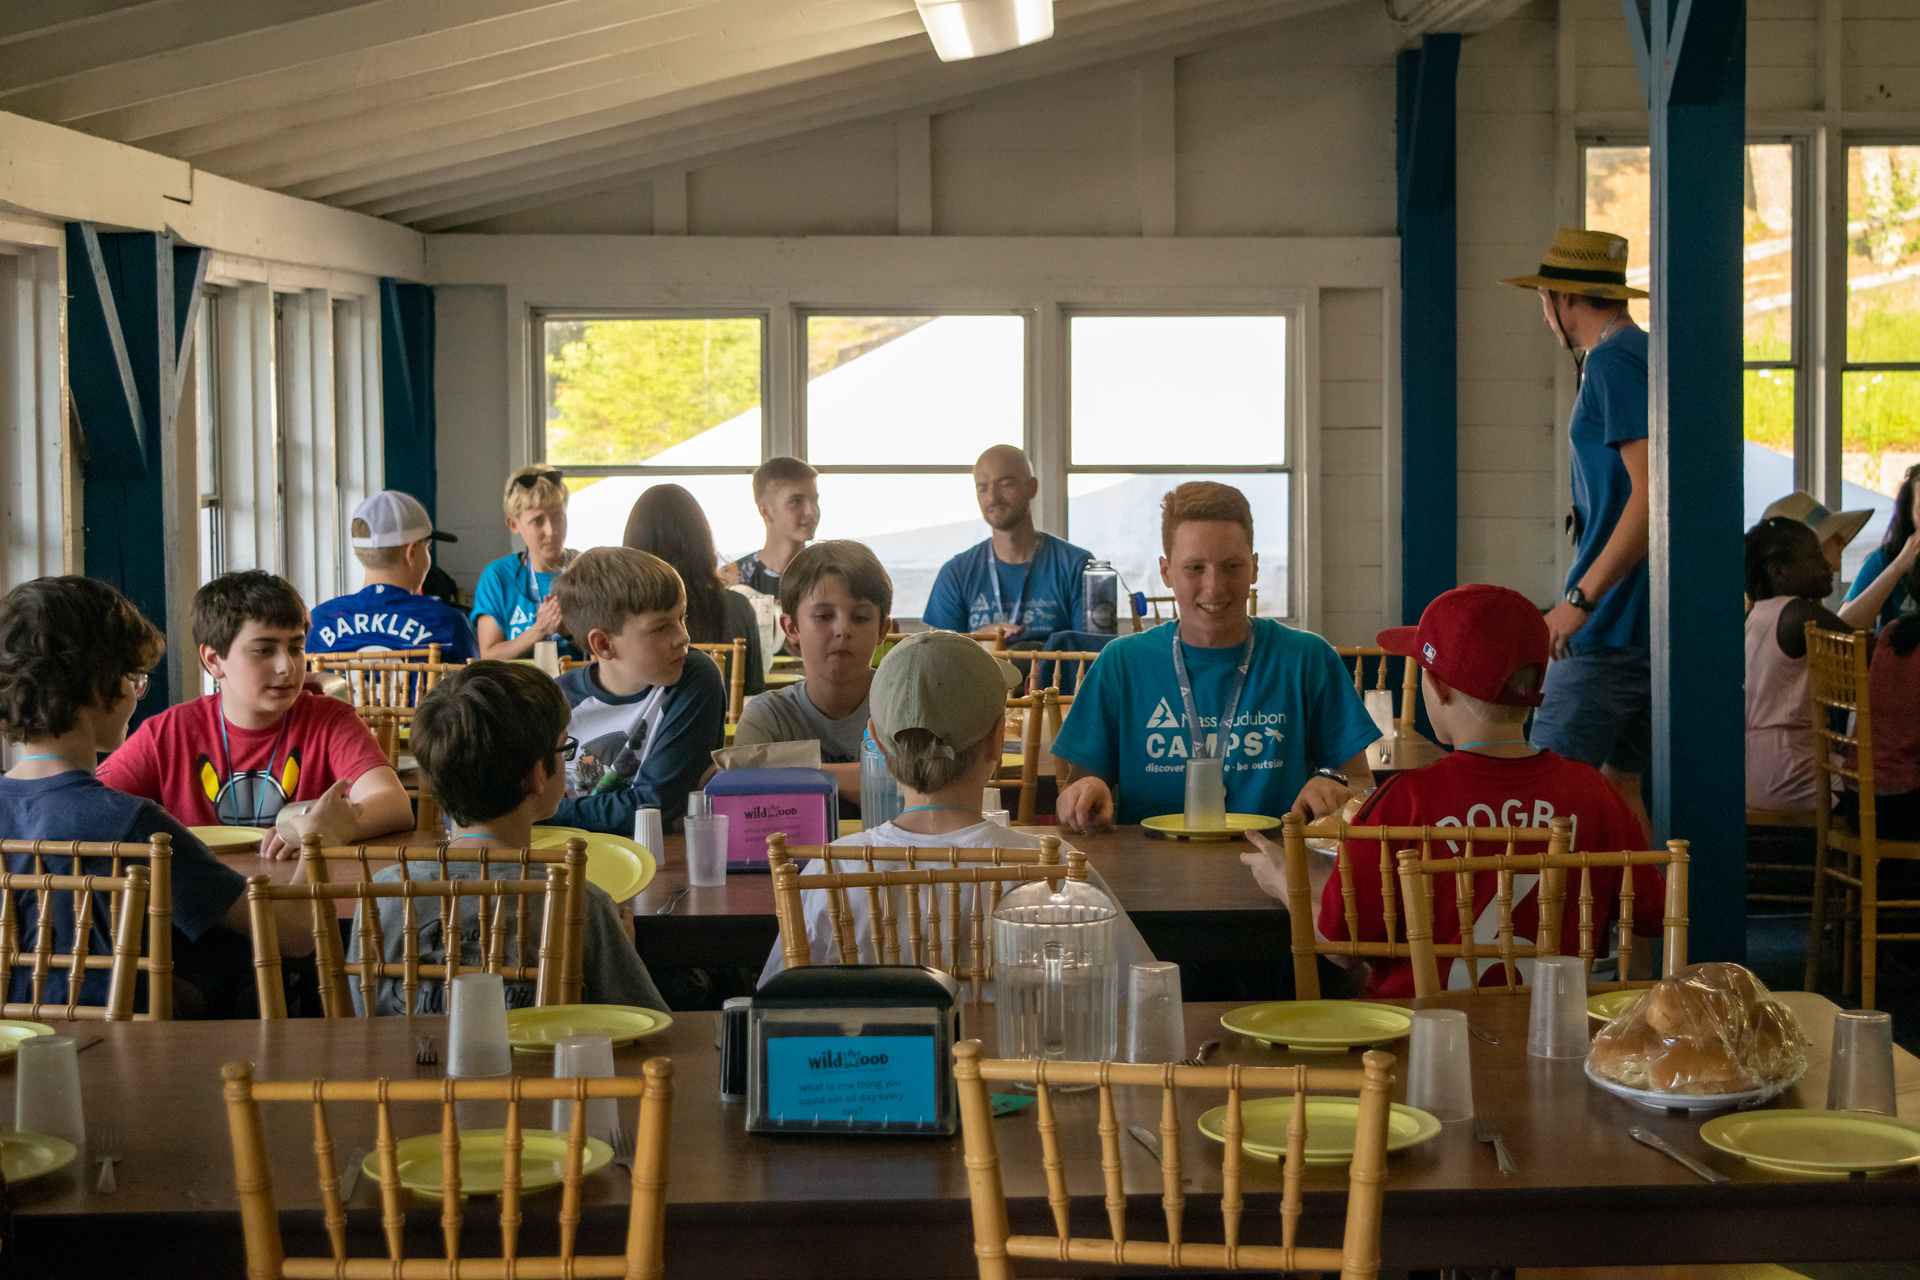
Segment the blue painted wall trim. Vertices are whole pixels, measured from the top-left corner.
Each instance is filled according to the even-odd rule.
[[[166,628],[168,567],[166,562],[161,449],[174,430],[208,256],[206,250],[176,245],[169,235],[150,233],[98,233],[90,223],[68,223],[66,229],[69,297],[68,353],[73,412],[80,426],[84,560],[87,576],[115,585],[157,627]],[[164,659],[136,713],[141,718],[167,706],[168,675]]]
[[[1457,392],[1456,85],[1460,38],[1457,34],[1426,35],[1420,49],[1400,52],[1397,65],[1397,160],[1401,282],[1401,331],[1402,569],[1400,614],[1404,623],[1413,623],[1431,600],[1457,584]]]
[[[382,318],[384,486],[414,495],[437,518],[436,418],[434,384],[435,315],[432,290],[428,286],[404,283],[388,278],[381,281]]]
[[[1652,196],[1650,389],[1651,597],[1653,712],[1652,814],[1656,838],[1690,840],[1690,957],[1742,961],[1746,955],[1742,561],[1743,489],[1742,276],[1746,10],[1744,0],[1653,0],[1643,16],[1640,0],[1622,0],[1650,105]]]

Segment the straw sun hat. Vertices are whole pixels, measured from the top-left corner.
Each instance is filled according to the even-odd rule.
[[[1554,243],[1547,251],[1537,274],[1502,280],[1508,284],[1527,289],[1543,289],[1611,299],[1648,298],[1648,292],[1627,286],[1628,240],[1612,233],[1564,228],[1558,230]]]
[[[1797,491],[1767,506],[1762,519],[1782,517],[1801,521],[1811,527],[1822,542],[1837,536],[1843,547],[1854,539],[1874,514],[1871,510],[1832,512],[1811,495],[1803,491]]]

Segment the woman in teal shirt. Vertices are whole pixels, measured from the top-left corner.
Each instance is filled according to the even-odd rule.
[[[1838,614],[1852,626],[1876,632],[1897,617],[1914,609],[1913,572],[1920,550],[1920,465],[1909,467],[1896,494],[1893,515],[1883,544],[1866,557]]]

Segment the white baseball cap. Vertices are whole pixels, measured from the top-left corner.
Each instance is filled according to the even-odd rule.
[[[424,506],[412,496],[401,491],[385,490],[368,497],[353,510],[351,520],[366,524],[367,536],[351,536],[352,547],[370,549],[399,547],[423,540],[458,541],[454,535],[436,532]]]

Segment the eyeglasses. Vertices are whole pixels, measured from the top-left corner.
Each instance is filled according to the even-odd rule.
[[[571,762],[576,758],[579,748],[579,744],[576,738],[569,736],[564,741],[556,750],[563,761]]]
[[[128,675],[124,678],[131,684],[132,695],[137,699],[143,697],[149,686],[151,674],[143,672]]]
[[[514,477],[513,483],[517,486],[529,489],[537,488],[540,483],[548,481],[558,484],[564,481],[563,473],[558,470],[546,470],[538,472],[523,474]]]

